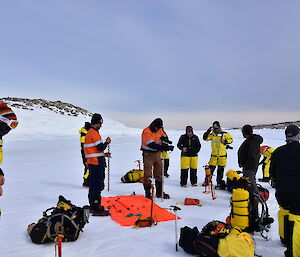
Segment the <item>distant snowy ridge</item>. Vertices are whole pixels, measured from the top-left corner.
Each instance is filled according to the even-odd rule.
[[[92,113],[80,107],[59,101],[50,101],[42,99],[31,99],[10,97],[0,98],[0,99],[8,104],[13,110],[16,113],[19,123],[18,127],[5,136],[5,139],[20,140],[29,140],[33,138],[48,139],[55,137],[60,137],[71,136],[78,137],[80,128],[84,126],[84,123],[91,120]],[[125,125],[119,122],[109,119],[102,114],[104,121],[103,128],[101,128],[102,135],[107,137],[106,130],[109,136],[123,135],[125,130],[127,134],[135,135],[140,133],[139,129],[125,127]]]

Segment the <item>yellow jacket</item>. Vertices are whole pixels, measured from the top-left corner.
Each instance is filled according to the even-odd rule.
[[[272,154],[275,150],[274,148],[268,147],[262,154],[262,155],[267,158],[264,160],[264,163],[268,163],[270,161]]]
[[[220,157],[221,156],[226,156],[227,152],[226,151],[226,145],[231,144],[233,141],[232,137],[229,133],[225,132],[220,132],[222,133],[217,135],[213,132],[211,132],[205,140],[206,141],[211,141],[211,146],[212,150],[211,155]],[[221,143],[222,140],[226,141],[223,143]]]
[[[80,143],[84,144],[86,135],[87,134],[87,130],[83,127],[79,130],[80,138]]]

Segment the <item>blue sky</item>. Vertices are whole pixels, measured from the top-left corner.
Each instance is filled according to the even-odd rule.
[[[69,102],[95,112],[100,112],[105,117],[118,120],[130,126],[143,127],[149,124],[155,117],[162,117],[165,122],[165,127],[181,129],[190,124],[197,128],[206,128],[215,120],[219,120],[224,127],[240,126],[246,123],[255,124],[295,120],[300,120],[299,94],[300,90],[300,32],[299,1],[259,0],[250,1],[230,0],[193,0],[189,1],[167,0],[113,0],[109,1],[93,0],[82,1],[76,0],[11,0],[0,2],[0,85],[2,97],[9,96],[39,98]]]

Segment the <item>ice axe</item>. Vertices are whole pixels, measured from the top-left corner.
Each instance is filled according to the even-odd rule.
[[[175,219],[175,248],[177,252],[178,250],[178,242],[177,227],[177,213],[175,213],[179,210],[180,210],[182,209],[178,207],[174,205],[175,206],[170,206],[170,208],[169,209],[174,211]]]
[[[108,143],[108,176],[107,177],[108,181],[108,185],[107,190],[110,191],[110,154],[111,156],[110,150],[110,146]]]

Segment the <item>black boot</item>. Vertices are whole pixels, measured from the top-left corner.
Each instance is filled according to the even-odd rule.
[[[221,186],[223,178],[224,170],[224,166],[218,166],[217,173],[217,185],[220,186]]]
[[[91,205],[91,211],[93,216],[108,216],[110,215],[108,210],[105,210],[103,206],[99,205],[101,204],[101,196],[99,197],[100,196],[89,195],[90,200],[91,202],[90,207]]]
[[[193,186],[197,186],[197,169],[190,169],[190,181],[192,185]]]
[[[186,187],[187,183],[188,175],[188,169],[181,169],[180,184],[182,187]]]
[[[155,181],[156,191],[156,197],[159,198],[163,197],[163,199],[170,199],[170,196],[166,193],[162,192],[162,181]]]
[[[164,175],[165,177],[169,177],[168,171],[169,165],[169,159],[164,159]]]
[[[147,199],[152,199],[151,192],[151,184],[149,183],[145,183],[147,184],[143,184],[145,192],[145,197],[149,198]]]

